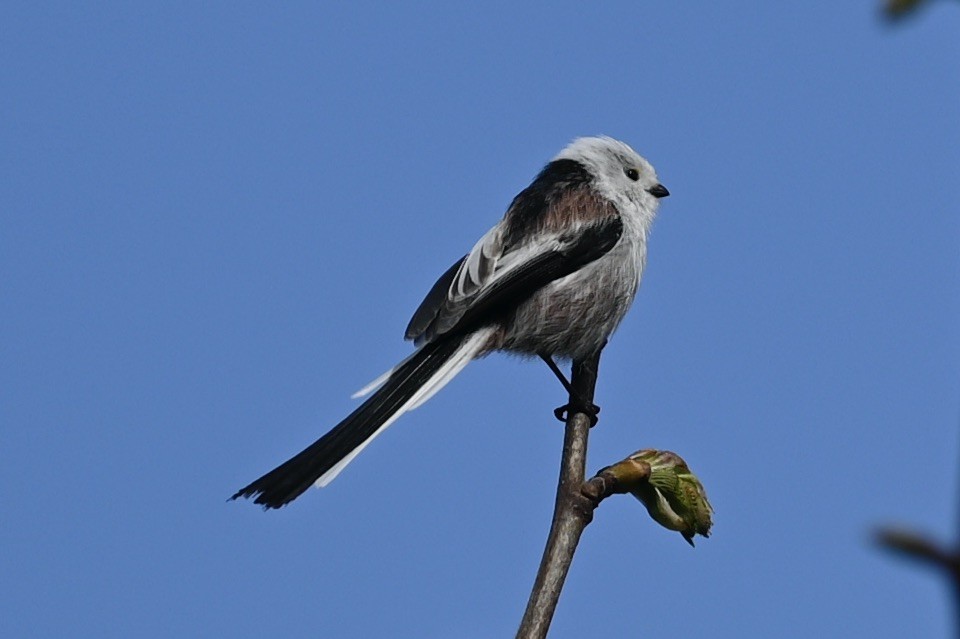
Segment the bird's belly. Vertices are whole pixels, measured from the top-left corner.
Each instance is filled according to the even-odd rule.
[[[578,359],[587,357],[601,348],[620,323],[630,306],[636,293],[642,269],[642,260],[625,259],[612,253],[570,275],[548,284],[519,306],[506,323],[501,349],[526,354],[547,354],[559,357]]]

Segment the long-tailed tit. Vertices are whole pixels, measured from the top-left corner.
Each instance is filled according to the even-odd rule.
[[[558,154],[513,201],[503,217],[474,247],[439,278],[411,319],[404,335],[418,347],[412,355],[356,394],[370,395],[355,411],[303,451],[237,492],[233,497],[252,497],[266,508],[280,508],[303,493],[312,484],[322,488],[335,478],[372,440],[399,417],[432,397],[472,360],[498,350],[551,359],[583,359],[600,350],[621,321],[633,301],[645,265],[647,236],[657,211],[659,199],[669,195],[650,164],[626,144],[608,137],[578,138]]]

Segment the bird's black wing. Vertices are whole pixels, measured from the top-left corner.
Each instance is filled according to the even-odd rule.
[[[434,320],[447,297],[450,286],[465,260],[469,256],[465,256],[456,262],[437,280],[415,312],[405,331],[405,340],[415,340],[425,333]]]
[[[407,338],[424,344],[443,334],[470,330],[502,316],[546,284],[570,274],[604,255],[616,245],[623,233],[623,222],[616,214],[578,225],[572,230],[537,235],[530,241],[504,250],[502,239],[502,225],[495,226],[474,248],[471,253],[452,267],[439,279],[417,311],[407,330]]]

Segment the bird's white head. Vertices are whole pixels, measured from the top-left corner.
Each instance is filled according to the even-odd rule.
[[[594,188],[602,195],[613,201],[623,213],[635,213],[647,227],[652,222],[660,199],[669,195],[669,191],[661,184],[652,165],[624,142],[605,136],[577,138],[558,154],[554,160],[566,159],[576,161],[586,168],[594,178]]]

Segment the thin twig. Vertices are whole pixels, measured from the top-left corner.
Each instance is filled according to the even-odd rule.
[[[560,474],[552,524],[535,583],[517,634],[517,639],[543,639],[547,634],[565,579],[582,532],[592,519],[594,509],[598,503],[583,493],[588,436],[591,424],[591,417],[570,408],[566,422]],[[600,354],[599,350],[594,356],[583,361],[574,361],[571,382],[570,407],[593,403]]]

